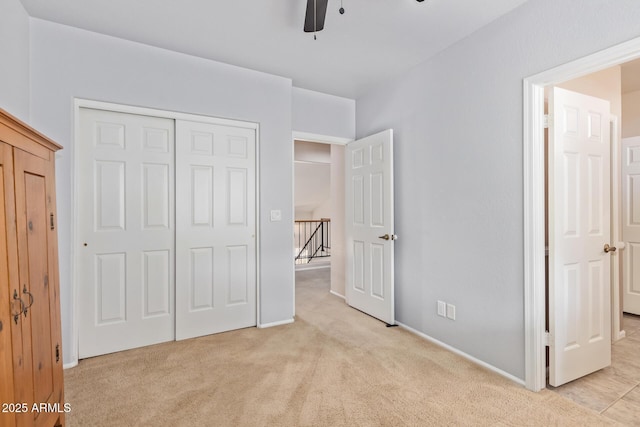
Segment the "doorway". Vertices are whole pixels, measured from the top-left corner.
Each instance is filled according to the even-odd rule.
[[[545,266],[544,217],[545,213],[544,176],[544,88],[636,59],[640,56],[640,39],[636,39],[590,56],[536,75],[524,80],[524,212],[525,234],[524,238],[525,270],[525,381],[527,388],[536,391],[546,387],[546,366],[545,303]]]
[[[303,144],[317,144],[316,148],[321,146],[320,150],[308,152],[297,159],[303,162],[310,162],[318,158],[318,151],[325,153],[319,155],[323,162],[329,169],[327,173],[329,177],[328,202],[329,208],[322,211],[325,215],[318,215],[330,219],[331,237],[330,260],[329,264],[330,272],[329,276],[330,280],[329,293],[344,299],[344,287],[346,271],[345,262],[346,256],[344,246],[344,159],[345,146],[352,139],[299,132],[293,132],[294,168],[295,175],[296,158],[295,152],[296,142],[299,141]],[[293,211],[308,212],[308,209],[296,209],[296,179],[294,175],[293,184],[294,203]],[[295,248],[299,246],[297,240],[293,242]],[[294,268],[294,295],[295,297],[295,272]],[[295,315],[295,298],[294,296],[294,313]]]

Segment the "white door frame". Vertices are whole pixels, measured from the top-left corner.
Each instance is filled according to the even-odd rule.
[[[76,173],[80,159],[76,148],[79,143],[80,127],[79,114],[81,108],[86,108],[132,114],[142,115],[179,120],[196,121],[227,126],[238,127],[255,130],[256,156],[255,172],[256,178],[256,191],[255,195],[256,211],[255,222],[256,228],[256,311],[257,327],[262,327],[260,313],[261,302],[260,281],[260,205],[259,201],[260,189],[260,135],[258,123],[185,113],[91,100],[78,98],[74,98],[73,108],[74,126],[73,141],[74,139],[73,166],[71,173],[71,182],[72,186],[71,201],[73,208],[73,217],[77,218],[80,209],[76,195],[78,191],[78,178]],[[64,365],[65,369],[78,365],[79,355],[78,289],[78,281],[76,263],[77,249],[82,244],[78,239],[79,233],[77,229],[78,225],[75,220],[70,230],[72,282],[72,317],[71,321],[72,337],[72,345],[74,361]]]
[[[296,131],[292,131],[292,158],[295,162],[295,141],[298,140],[309,142],[344,146],[355,139],[348,138],[325,135]],[[295,283],[295,269],[294,267],[293,276],[293,315],[295,316],[296,312]],[[292,168],[292,194],[295,195],[295,168]],[[292,200],[292,210],[295,216],[295,196]],[[295,258],[296,255],[292,247],[291,261]]]
[[[545,326],[545,243],[544,239],[545,219],[544,166],[544,87],[556,84],[636,59],[640,57],[640,37],[632,40],[526,78],[523,82],[523,160],[524,202],[524,291],[525,351],[525,385],[529,390],[538,391],[546,387]],[[613,314],[614,326],[619,332],[619,298],[614,295],[616,309]]]

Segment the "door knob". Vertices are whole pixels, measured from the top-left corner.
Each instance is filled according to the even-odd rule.
[[[604,252],[607,253],[612,252],[614,252],[618,249],[614,246],[609,246],[609,244],[605,244],[604,247]]]
[[[397,240],[398,238],[398,236],[394,234],[386,234],[382,236],[379,236],[380,239],[389,240]]]

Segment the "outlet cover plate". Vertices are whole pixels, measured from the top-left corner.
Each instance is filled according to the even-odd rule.
[[[451,304],[447,304],[446,311],[446,317],[452,320],[455,320],[456,318],[456,309],[455,305]]]
[[[437,303],[437,312],[438,316],[445,317],[446,315],[446,303],[442,301],[438,300]]]

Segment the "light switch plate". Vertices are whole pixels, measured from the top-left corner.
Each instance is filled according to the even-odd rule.
[[[281,210],[271,210],[270,213],[270,218],[272,222],[279,221],[283,220],[282,219],[282,215]]]

